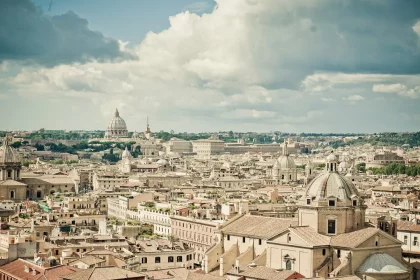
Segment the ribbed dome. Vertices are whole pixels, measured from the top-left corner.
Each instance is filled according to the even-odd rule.
[[[1,147],[0,148],[0,163],[20,163],[21,161],[21,159],[18,153],[15,149],[11,147],[7,144],[6,143]]]
[[[293,159],[287,155],[283,155],[279,157],[275,163],[274,166],[275,169],[283,169],[281,170],[288,169],[292,169],[296,167],[295,163]]]
[[[127,130],[127,127],[125,122],[119,115],[118,110],[117,110],[115,115],[113,119],[110,122],[108,126],[108,130]]]
[[[365,273],[363,272],[370,273],[407,273],[408,269],[405,267],[393,257],[385,253],[374,253],[367,258],[359,267],[357,270],[360,273]]]
[[[329,197],[336,197],[339,201],[346,202],[351,202],[355,196],[360,196],[356,188],[348,179],[336,172],[324,172],[313,179],[308,185],[306,193],[306,197],[315,197],[315,200],[321,200],[325,199]]]
[[[121,118],[119,114],[118,109],[116,109],[115,115],[114,117],[110,122],[105,133],[105,138],[113,138],[126,137],[128,136],[128,132],[127,127],[125,121]]]

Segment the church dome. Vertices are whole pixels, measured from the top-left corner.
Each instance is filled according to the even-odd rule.
[[[114,117],[110,122],[105,133],[105,138],[113,138],[124,137],[128,137],[128,132],[127,127],[125,121],[121,118],[119,114],[118,110],[117,108]]]
[[[281,169],[292,169],[296,167],[295,163],[293,159],[287,155],[283,155],[279,157],[275,163],[274,168]]]
[[[9,140],[5,139],[1,148],[0,146],[0,163],[6,164],[4,163],[21,163],[21,161],[20,157],[18,153],[15,149],[8,145],[8,141]]]
[[[308,184],[306,194],[307,197],[314,197],[318,200],[322,200],[331,197],[336,197],[339,201],[346,202],[351,202],[354,197],[358,197],[359,194],[356,188],[347,178],[336,172],[324,172],[316,177]]]
[[[359,267],[356,271],[362,274],[365,273],[381,273],[388,274],[403,273],[407,273],[408,269],[405,267],[393,257],[385,253],[374,253],[369,256]]]
[[[338,161],[337,156],[333,153],[332,152],[327,156],[326,160],[329,161]]]
[[[114,117],[110,122],[108,126],[108,130],[127,130],[127,127],[125,122],[119,115],[119,113],[117,109]]]

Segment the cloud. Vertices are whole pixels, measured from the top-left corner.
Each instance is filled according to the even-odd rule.
[[[87,20],[70,11],[64,14],[51,17],[46,15],[29,0],[2,0],[0,3],[0,62],[6,60],[13,60],[37,63],[49,66],[57,65],[62,63],[85,62],[91,60],[96,60],[101,61],[128,58],[133,57],[127,52],[121,51],[119,42],[114,39],[104,37],[100,32],[96,32],[89,29]]]
[[[342,99],[350,101],[355,102],[364,100],[366,99],[362,96],[358,95],[352,95],[350,96],[349,96],[345,98]]]
[[[417,21],[415,25],[412,26],[413,30],[419,37],[420,39],[420,20],[418,21]]]
[[[394,93],[407,90],[407,88],[406,86],[399,83],[395,84],[377,84],[373,85],[372,90],[373,92],[390,93]]]
[[[420,98],[420,86],[416,86],[412,88],[409,88],[405,85],[398,83],[396,84],[377,84],[373,85],[372,90],[373,92],[384,93],[396,93],[401,96],[406,97],[408,97],[414,99]]]
[[[143,41],[131,49],[120,42],[117,57],[129,52],[135,57],[130,60],[116,60],[99,55],[93,60],[80,49],[75,48],[74,59],[65,59],[67,55],[55,55],[55,60],[63,63],[47,68],[26,64],[18,71],[0,75],[0,83],[6,86],[8,94],[18,96],[25,100],[30,96],[36,95],[42,100],[65,97],[93,102],[92,109],[102,112],[104,127],[117,105],[122,108],[121,112],[127,121],[137,124],[148,115],[160,122],[162,129],[173,128],[186,130],[229,129],[247,130],[280,129],[321,131],[378,129],[384,122],[365,122],[373,116],[387,117],[393,109],[394,116],[399,114],[394,105],[402,107],[407,104],[414,112],[417,102],[401,103],[404,97],[390,103],[391,95],[386,96],[382,107],[373,107],[373,98],[367,98],[375,84],[401,84],[407,87],[407,95],[420,84],[420,55],[417,35],[413,26],[419,16],[416,2],[406,1],[403,5],[390,1],[365,0],[360,11],[361,1],[346,1],[266,0],[262,1],[218,0],[216,8],[207,14],[199,15],[189,10],[170,17],[170,27],[158,33],[149,32]],[[90,34],[86,21],[72,15],[72,20],[81,23],[65,33],[82,30]],[[50,49],[43,45],[46,51],[35,47],[37,53],[25,56],[43,62]],[[41,14],[40,18],[51,26],[54,20]],[[358,123],[347,115],[355,114],[363,120]],[[357,103],[357,112],[353,106],[345,105]],[[15,69],[10,63],[5,69]],[[107,40],[101,35],[99,41]],[[80,59],[82,63],[71,63]]]

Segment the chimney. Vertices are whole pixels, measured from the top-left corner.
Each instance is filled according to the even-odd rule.
[[[235,262],[235,273],[237,273],[238,275],[239,271],[239,261],[238,258]]]

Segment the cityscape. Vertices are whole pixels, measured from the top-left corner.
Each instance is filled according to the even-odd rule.
[[[420,1],[334,0],[317,1],[283,0],[157,0],[153,1],[81,0],[0,0],[0,7],[0,158],[0,280],[44,279],[49,280],[279,280],[303,279],[326,280],[417,280],[420,275]]]

